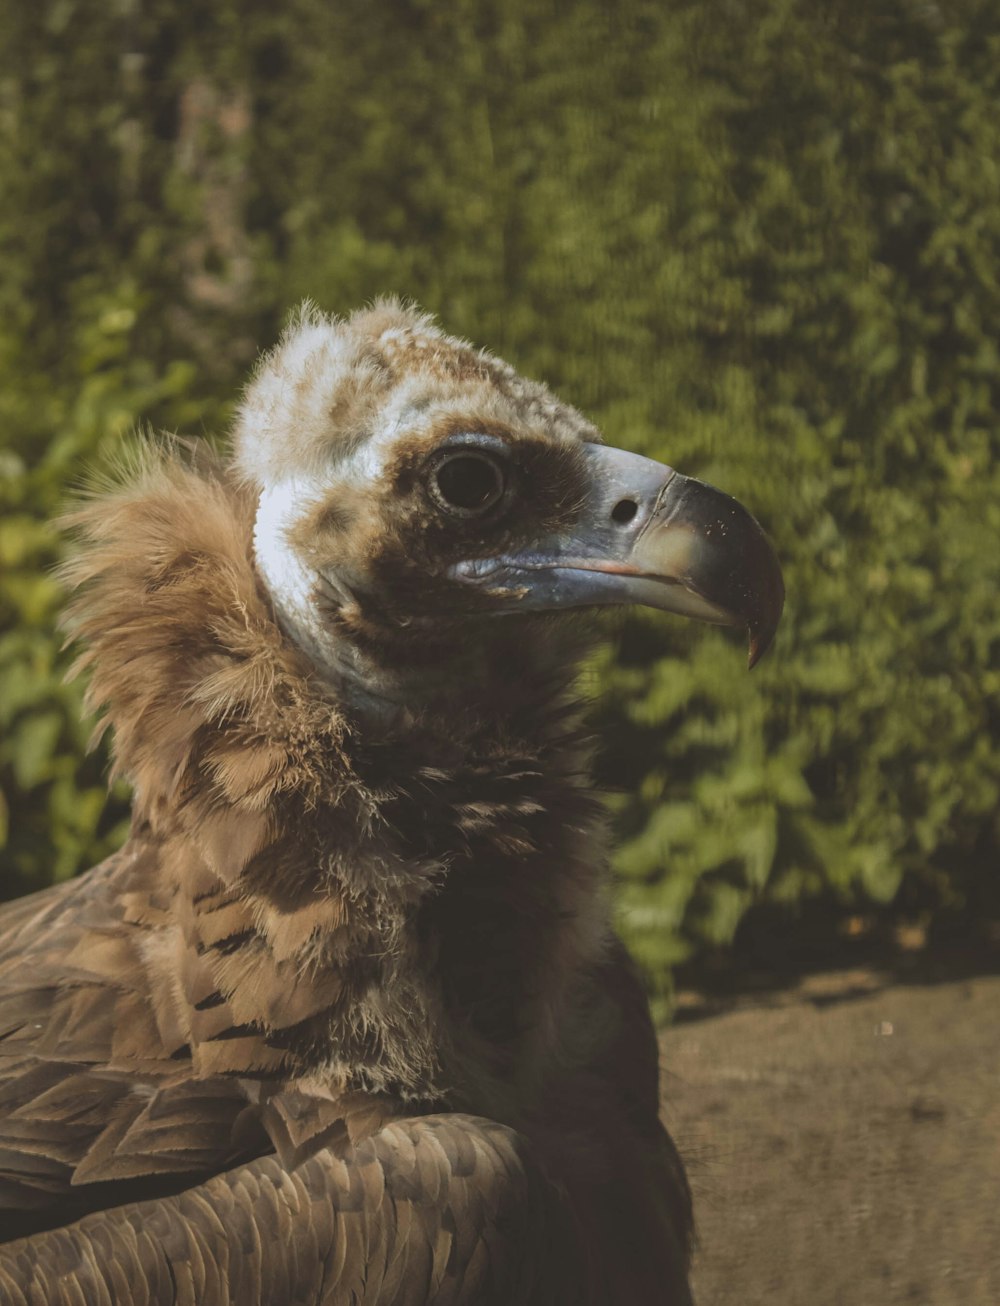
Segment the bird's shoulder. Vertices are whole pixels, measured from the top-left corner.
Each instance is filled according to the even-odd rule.
[[[384,1098],[363,1092],[337,1093],[326,1082],[293,1073],[279,1039],[243,1022],[203,973],[205,958],[226,957],[204,939],[244,938],[242,919],[226,902],[208,902],[207,925],[179,928],[159,853],[139,841],[79,878],[0,908],[0,1222],[6,1237],[63,1221],[92,1208],[179,1190],[232,1166],[274,1150],[291,1167],[325,1146],[344,1147],[378,1127],[389,1114]],[[201,1056],[192,1058],[193,1023],[200,1020]]]

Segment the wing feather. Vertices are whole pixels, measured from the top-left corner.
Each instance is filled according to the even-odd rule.
[[[572,1228],[560,1197],[533,1165],[526,1140],[506,1127],[474,1117],[455,1115],[396,1120],[358,1145],[346,1159],[322,1152],[291,1174],[270,1156],[213,1178],[182,1194],[93,1213],[75,1224],[0,1246],[0,1300],[15,1306],[63,1301],[89,1306],[111,1301],[121,1306],[240,1306],[281,1301],[337,1306],[351,1301],[359,1306],[424,1306],[429,1300],[461,1306],[585,1304],[587,1289],[569,1252]]]
[[[391,1112],[385,1100],[358,1093],[340,1098],[328,1087],[291,1077],[281,1035],[295,1020],[315,1016],[340,993],[336,983],[307,985],[291,960],[278,962],[265,979],[264,1015],[288,1001],[273,1030],[247,1020],[246,995],[263,984],[256,935],[236,952],[218,949],[246,927],[246,912],[207,875],[187,939],[164,913],[171,895],[163,886],[162,852],[137,840],[84,877],[0,908],[0,1238],[72,1218],[112,1202],[174,1191],[274,1149],[290,1169],[326,1146],[342,1147],[378,1128]],[[239,993],[225,998],[218,986],[233,967]],[[120,1197],[111,1187],[112,1182],[134,1185]],[[175,984],[178,957],[183,983]]]

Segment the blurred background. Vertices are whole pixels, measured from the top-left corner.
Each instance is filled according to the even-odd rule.
[[[740,496],[770,531],[786,568],[788,609],[773,652],[749,678],[737,639],[653,614],[613,628],[586,674],[603,743],[600,778],[614,814],[620,924],[657,992],[740,965],[801,967],[857,935],[912,949],[943,935],[989,944],[1000,920],[1000,463],[1000,127],[1000,8],[980,0],[826,0],[480,0],[216,0],[208,6],[169,0],[3,0],[0,93],[0,894],[10,897],[84,870],[124,839],[129,795],[120,786],[106,799],[107,751],[87,756],[80,684],[65,685],[53,567],[63,546],[51,520],[76,486],[138,426],[220,437],[253,359],[303,296],[339,313],[387,291],[417,298],[453,331],[494,349],[592,415],[611,441],[659,458]]]
[[[995,1306],[1000,1297],[998,1045],[1000,886],[1000,6],[989,0],[284,0],[36,0],[0,0],[0,896],[11,897],[82,871],[124,840],[128,791],[106,793],[107,747],[87,755],[88,726],[55,624],[62,598],[50,572],[64,546],[51,522],[71,494],[139,428],[223,438],[247,370],[303,296],[342,313],[383,292],[408,295],[590,413],[612,442],[657,457],[740,496],[770,531],[786,568],[788,607],[774,650],[749,677],[737,638],[653,613],[613,624],[585,674],[601,742],[600,781],[613,811],[619,921],[665,1016],[665,1112],[692,1175],[701,1240],[694,1285],[707,1305]]]

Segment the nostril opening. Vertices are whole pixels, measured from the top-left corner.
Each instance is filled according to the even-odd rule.
[[[619,501],[614,507],[611,514],[613,521],[618,524],[623,525],[627,524],[633,520],[638,510],[638,505],[634,499],[626,498]]]

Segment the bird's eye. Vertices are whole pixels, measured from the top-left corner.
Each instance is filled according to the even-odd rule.
[[[466,517],[482,516],[500,502],[506,487],[505,470],[496,459],[484,453],[467,449],[445,456],[434,468],[430,481],[433,494],[441,507],[453,514]]]

